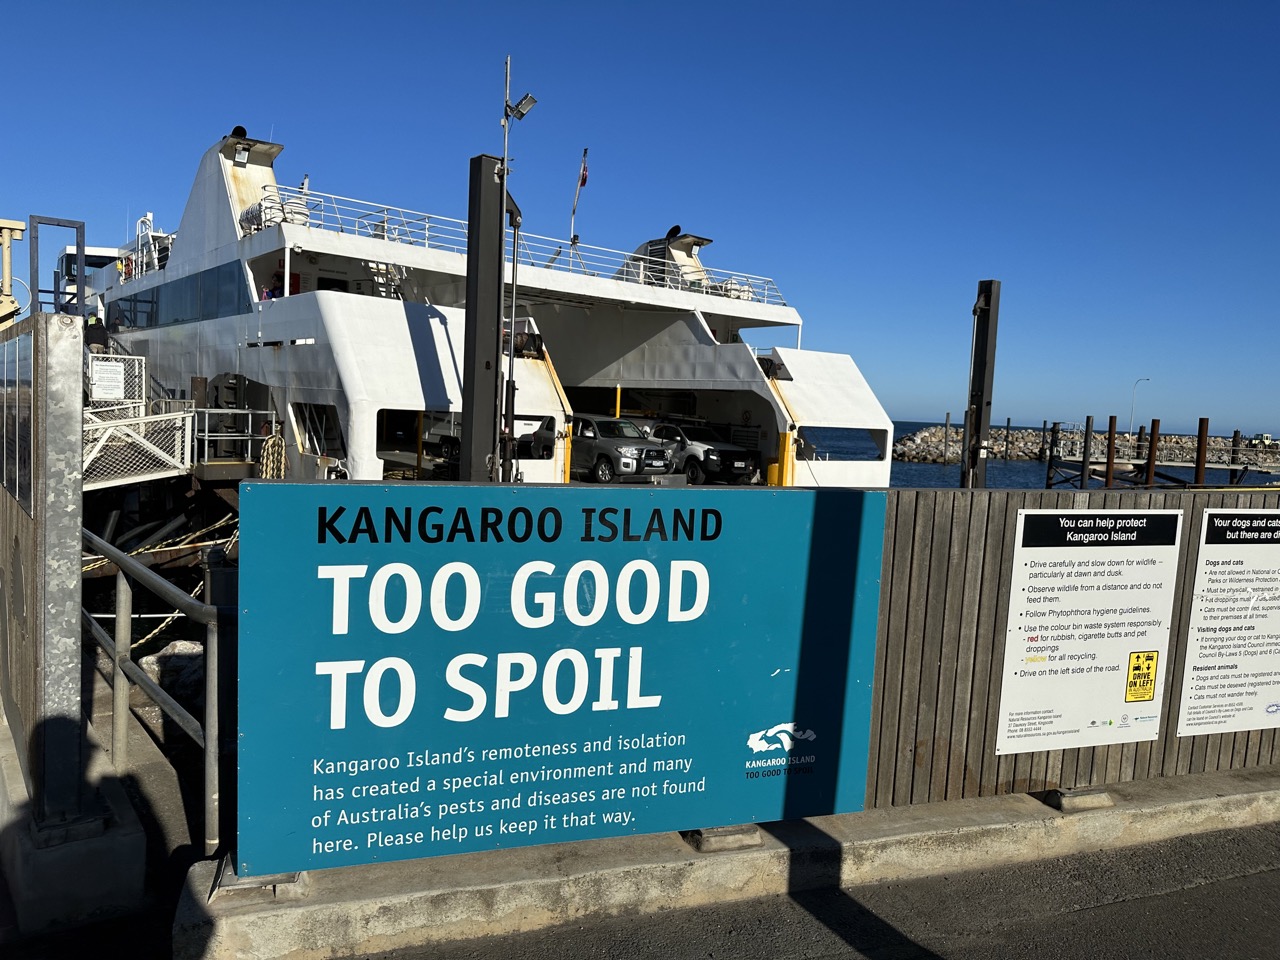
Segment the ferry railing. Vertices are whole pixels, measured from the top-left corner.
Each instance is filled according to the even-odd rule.
[[[241,224],[247,231],[284,222],[323,229],[460,253],[466,252],[467,223],[463,221],[420,213],[345,197],[266,184],[261,200],[242,215]]]
[[[682,266],[668,260],[562,241],[522,232],[518,252],[520,264],[641,284],[702,293],[732,299],[784,306],[786,302],[772,279],[743,273],[720,270],[703,266]],[[517,252],[512,249],[512,235],[508,233],[506,251],[507,259],[514,259]]]
[[[521,264],[581,275],[703,293],[733,299],[780,306],[787,305],[773,279],[745,273],[697,266],[681,266],[668,260],[520,232],[519,250],[513,249],[513,232],[506,231],[506,258]],[[248,232],[281,223],[291,223],[462,254],[466,254],[468,222],[297,188],[269,185],[263,187],[263,198],[241,215],[241,227]]]
[[[82,607],[81,617],[96,642],[113,661],[111,759],[116,772],[125,773],[128,762],[127,749],[131,686],[136,686],[203,751],[204,844],[206,857],[216,853],[220,844],[219,715],[219,622],[234,623],[235,609],[201,603],[135,559],[85,529],[81,537],[88,548],[117,566],[115,625],[113,637]],[[193,621],[205,625],[204,660],[204,718],[199,721],[130,658],[133,611],[133,589],[131,579]],[[200,549],[207,591],[210,585],[210,563],[219,547],[205,546]]]
[[[204,463],[222,460],[255,462],[261,453],[261,445],[280,431],[275,411],[226,408],[198,408],[194,410],[195,422],[195,443],[197,460]]]
[[[84,490],[101,489],[139,480],[181,475],[190,471],[192,460],[192,414],[185,411],[146,416],[98,417],[97,412],[85,409],[82,458]]]

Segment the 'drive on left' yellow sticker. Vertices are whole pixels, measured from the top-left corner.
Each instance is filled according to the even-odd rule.
[[[1158,656],[1158,651],[1130,652],[1125,702],[1154,701]]]

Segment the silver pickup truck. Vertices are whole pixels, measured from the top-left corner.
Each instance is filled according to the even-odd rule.
[[[651,428],[651,437],[664,443],[672,452],[674,472],[685,474],[689,484],[694,485],[717,480],[736,483],[750,482],[757,469],[757,458],[755,453],[733,443],[723,440],[706,425],[659,422]]]
[[[611,483],[618,478],[666,474],[672,471],[671,453],[660,443],[647,437],[631,420],[600,416],[576,415],[573,419],[571,470],[578,475],[584,475],[599,483]]]

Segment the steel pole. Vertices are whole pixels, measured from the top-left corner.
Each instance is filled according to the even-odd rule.
[[[500,388],[503,363],[503,339],[507,325],[503,315],[505,304],[505,281],[501,274],[505,272],[505,255],[504,251],[502,269],[499,278],[498,341],[495,362],[496,375],[495,406],[496,413],[494,443],[490,468],[490,481],[509,481],[509,466],[505,456],[506,446],[503,437],[504,407],[504,391]],[[505,62],[503,129],[503,153],[500,174],[502,198],[502,217],[506,217],[509,202],[508,183],[510,111],[510,55]],[[502,246],[505,247],[505,226],[502,232]]]
[[[1140,378],[1134,382],[1131,398],[1131,413],[1128,434],[1128,439],[1132,440],[1133,432],[1134,412],[1136,401],[1136,390],[1139,383],[1150,380],[1150,378]]]

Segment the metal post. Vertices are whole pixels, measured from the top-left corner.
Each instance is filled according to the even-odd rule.
[[[15,318],[19,312],[18,302],[13,295],[12,279],[12,242],[20,240],[27,226],[19,221],[3,219],[0,223],[0,325],[5,325]]]
[[[1137,379],[1134,383],[1131,398],[1131,412],[1128,436],[1132,438],[1133,429],[1134,411],[1136,400],[1136,390],[1139,383],[1151,380],[1145,377]]]
[[[417,433],[416,456],[415,479],[420,480],[424,479],[423,474],[423,456],[424,452],[423,447],[424,413],[420,410],[417,415]]]
[[[1209,422],[1208,418],[1200,418],[1198,424],[1198,437],[1194,481],[1197,487],[1204,487],[1207,455]]]
[[[219,650],[217,620],[206,625],[205,656],[205,709],[204,724],[205,744],[204,769],[205,791],[205,855],[211,857],[217,850],[220,843],[220,779],[219,770],[220,756],[218,703],[217,698],[219,671]]]
[[[1088,489],[1091,472],[1093,428],[1093,417],[1087,415],[1082,439],[1081,468],[1078,485],[1081,490]]]
[[[466,325],[464,337],[464,374],[462,388],[462,430],[459,475],[461,480],[474,482],[493,479],[492,469],[497,466],[492,457],[496,446],[498,369],[497,364],[501,343],[499,332],[502,316],[503,228],[502,224],[501,159],[481,154],[470,160],[470,175],[466,288]]]
[[[1148,489],[1154,486],[1160,421],[1154,418],[1151,423],[1146,470],[1145,484]]]
[[[1053,486],[1053,478],[1055,466],[1055,459],[1059,441],[1060,422],[1053,422],[1046,459],[1047,463],[1046,479],[1045,488],[1050,490]]]
[[[984,280],[979,283],[977,297],[973,309],[973,333],[969,398],[965,418],[966,447],[961,477],[961,488],[986,488],[986,461],[989,451],[990,416],[999,307],[1000,280]]]
[[[1233,432],[1229,462],[1233,465],[1239,464],[1241,457],[1241,433],[1238,429]],[[1239,484],[1243,476],[1242,472],[1232,469],[1229,473],[1229,484],[1233,486]]]
[[[125,573],[121,569],[116,576],[116,598],[115,607],[113,691],[112,765],[119,774],[127,768],[127,738],[130,708],[129,703],[129,683],[123,667],[130,658],[132,615],[132,588]]]
[[[511,294],[511,310],[506,347],[507,351],[507,376],[504,393],[501,465],[501,481],[509,484],[513,479],[513,461],[516,441],[515,434],[515,408],[517,388],[515,382],[515,333],[519,234],[522,217],[519,209],[510,196],[505,194],[506,212],[512,229],[513,241]]]
[[[1004,459],[1007,461],[1010,457],[1010,452],[1011,434],[1012,430],[1011,425],[1011,418],[1006,418],[1006,429],[1005,444]]]
[[[1114,484],[1114,477],[1116,454],[1117,417],[1113,415],[1109,417],[1108,431],[1106,471],[1104,484],[1106,488],[1112,488]]]
[[[514,382],[516,303],[516,286],[519,251],[520,210],[511,198],[508,188],[509,168],[509,139],[510,121],[522,119],[536,101],[531,95],[526,93],[517,104],[512,104],[510,97],[511,58],[507,56],[505,63],[504,105],[502,122],[503,134],[503,153],[500,173],[503,204],[513,233],[511,299],[511,315],[506,328],[508,332],[506,349],[508,353],[507,380],[504,397],[498,399],[500,415],[497,427],[497,439],[502,449],[495,449],[494,464],[500,463],[500,477],[503,483],[513,480],[513,458],[516,440],[514,433],[516,388]],[[499,337],[499,351],[503,347]]]
[[[205,807],[204,842],[206,856],[212,856],[218,849],[220,842],[220,802],[219,681],[219,650],[217,616],[207,622],[204,657],[205,662],[204,759]],[[212,565],[220,561],[224,553],[221,547],[206,546],[201,548],[201,562],[204,578],[205,600],[211,602],[214,588],[212,570]]]
[[[949,432],[951,428],[951,415],[949,411],[945,415],[943,438],[943,464],[949,463]]]
[[[31,645],[36,673],[28,677],[30,712],[20,719],[10,716],[9,722],[30,731],[26,755],[30,777],[33,819],[41,830],[96,816],[87,800],[92,794],[84,776],[88,757],[85,747],[80,648],[82,596],[80,535],[83,511],[81,494],[82,445],[78,439],[83,427],[82,394],[83,322],[72,316],[33,313],[32,385],[31,486],[31,526],[21,520],[5,532],[7,551],[19,552],[32,582],[27,591],[29,632],[22,641]]]

